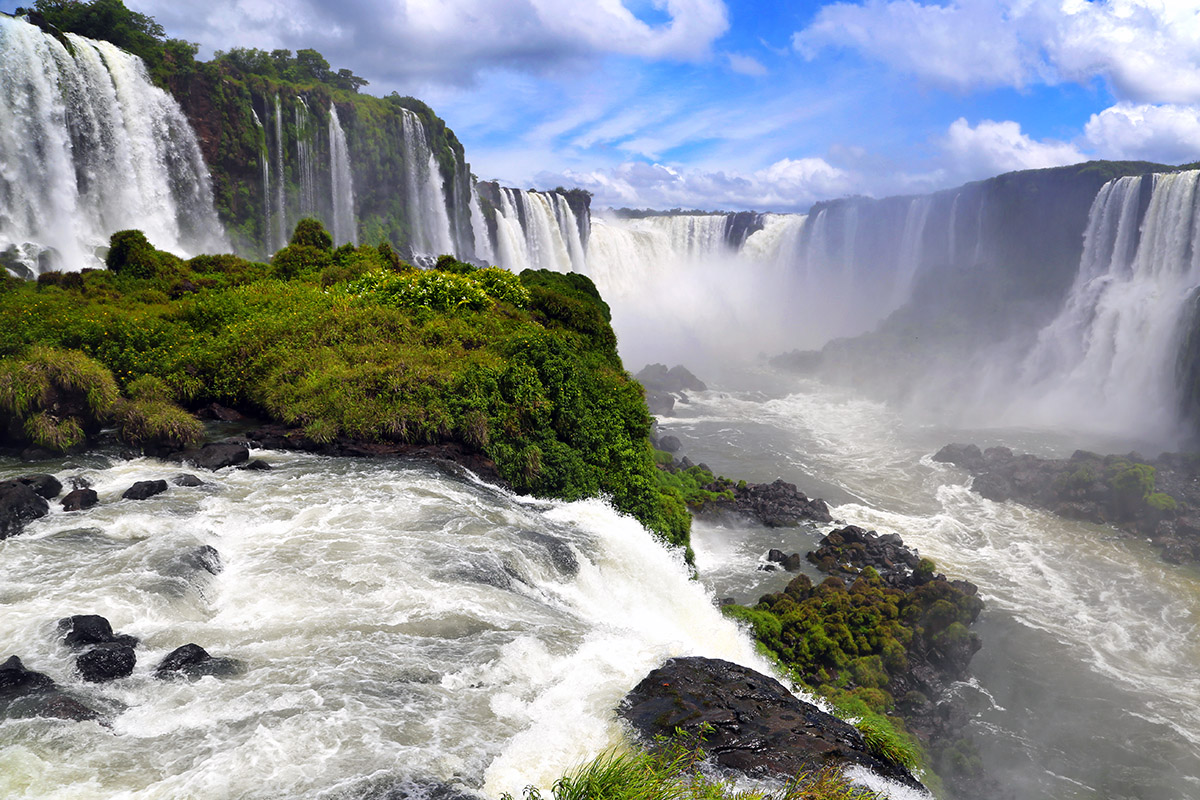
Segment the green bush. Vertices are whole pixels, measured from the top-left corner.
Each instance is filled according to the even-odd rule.
[[[160,260],[159,253],[150,243],[143,232],[139,230],[124,230],[113,233],[110,239],[110,246],[106,259],[106,267],[116,274],[145,279],[154,277],[160,269]]]
[[[333,239],[319,220],[312,218],[304,218],[299,220],[288,244],[295,246],[311,248],[327,252],[333,249]]]
[[[119,395],[115,380],[106,368],[81,352],[36,345],[21,357],[0,360],[0,408],[23,432],[24,438],[36,445],[62,452],[83,443],[87,433],[95,430],[108,418]],[[17,433],[10,426],[9,435]]]

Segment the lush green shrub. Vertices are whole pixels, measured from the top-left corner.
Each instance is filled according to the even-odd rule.
[[[291,238],[289,244],[294,246],[307,247],[327,252],[333,249],[333,240],[320,221],[313,218],[304,218],[298,221]]]
[[[1152,492],[1145,497],[1146,504],[1152,509],[1161,513],[1172,513],[1178,510],[1178,503],[1171,495],[1159,492]]]
[[[119,400],[114,407],[113,414],[118,436],[124,441],[135,446],[166,445],[179,448],[194,445],[202,439],[203,425],[193,416],[175,404],[161,399]]]
[[[21,428],[26,439],[36,445],[60,451],[82,444],[87,433],[96,429],[108,418],[119,395],[112,374],[100,364],[78,351],[65,350],[38,345],[32,348],[21,358],[0,359],[0,410]],[[17,433],[10,428],[9,435]]]
[[[109,270],[117,274],[146,279],[154,277],[160,269],[160,260],[159,253],[148,240],[143,232],[137,229],[114,232],[110,238],[110,248],[106,257],[106,265]]]

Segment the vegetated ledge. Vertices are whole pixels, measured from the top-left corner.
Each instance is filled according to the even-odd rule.
[[[1028,454],[1016,455],[1007,447],[995,447],[982,451],[974,444],[949,444],[933,456],[934,461],[955,464],[975,476],[971,489],[987,499],[998,502],[1011,500],[1047,510],[1065,518],[1109,525],[1127,533],[1147,537],[1160,549],[1164,560],[1176,564],[1200,561],[1200,454],[1164,453],[1152,460],[1135,453],[1124,455],[1102,455],[1078,449],[1069,459],[1048,459]]]
[[[45,454],[86,448],[103,426],[114,426],[123,443],[155,454],[191,446],[204,434],[192,411],[217,404],[294,430],[274,432],[277,441],[372,454],[437,454],[477,466],[492,465],[500,479],[519,493],[570,500],[603,495],[670,544],[687,548],[691,519],[677,490],[657,483],[643,389],[621,366],[607,305],[586,276],[527,270],[520,276],[495,268],[478,268],[444,255],[433,269],[419,270],[400,260],[391,245],[336,247],[317,220],[302,220],[290,242],[265,265],[230,255],[202,255],[185,261],[154,248],[138,230],[114,233],[105,270],[42,274],[36,282],[0,278],[0,445]]]

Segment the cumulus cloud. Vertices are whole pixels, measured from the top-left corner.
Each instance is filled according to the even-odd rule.
[[[1200,160],[1200,110],[1194,107],[1121,103],[1093,115],[1085,127],[1085,137],[1099,157],[1113,159],[1147,160],[1170,164],[1181,164]]]
[[[790,211],[807,209],[814,201],[845,195],[854,190],[858,182],[857,177],[819,158],[782,159],[764,169],[752,172],[708,171],[641,162],[626,162],[614,168],[582,172],[569,170],[562,173],[538,175],[538,183],[543,186],[574,185],[593,191],[595,206],[624,206],[660,208],[739,209]]]
[[[1022,169],[1036,169],[1078,163],[1088,159],[1075,145],[1064,142],[1035,140],[1022,132],[1018,122],[984,120],[973,128],[963,117],[952,123],[943,142],[943,150],[949,161],[951,172],[960,174],[969,179]]]
[[[1005,86],[1024,87],[1037,83],[1088,82],[1098,77],[1105,79],[1119,100],[1151,103],[1200,102],[1200,0],[953,0],[947,4],[906,0],[868,0],[862,4],[839,2],[821,8],[811,25],[793,35],[793,47],[810,59],[828,47],[848,48],[937,85],[960,90]]]
[[[730,27],[724,0],[664,0],[661,10],[668,18],[659,25],[641,20],[618,0],[565,4],[551,0],[214,0],[201,7],[164,0],[130,0],[130,5],[157,18],[171,34],[212,47],[317,48],[336,66],[348,66],[368,78],[389,83],[470,83],[482,70],[506,68],[544,73],[608,53],[655,59],[694,60],[710,56],[712,43]]]

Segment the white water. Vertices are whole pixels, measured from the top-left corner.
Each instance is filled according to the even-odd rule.
[[[314,152],[316,145],[315,141],[316,129],[311,124],[311,113],[306,102],[302,96],[296,96],[296,104],[293,110],[296,134],[296,144],[299,200],[298,209],[301,217],[309,217],[317,214],[316,197],[316,181]]]
[[[1200,794],[1200,669],[1200,571],[1166,565],[1149,545],[1102,527],[1067,521],[1011,503],[995,504],[970,491],[968,477],[957,469],[930,461],[929,454],[948,441],[974,441],[983,446],[1002,444],[1045,455],[1067,455],[1076,447],[1101,447],[1088,439],[1018,430],[965,431],[913,423],[889,408],[816,383],[794,381],[767,392],[701,392],[659,424],[684,442],[683,452],[719,472],[765,482],[780,477],[796,482],[803,491],[832,499],[835,518],[901,536],[950,575],[977,583],[987,606],[976,627],[985,644],[971,665],[977,680],[957,688],[975,714],[969,728],[991,773],[1020,800],[1106,800],[1117,797],[1162,800],[1187,800]],[[698,564],[718,595],[752,603],[763,592],[781,590],[789,575],[753,571],[768,547],[806,553],[821,534],[800,529],[722,528],[702,523],[694,538]]]
[[[46,268],[72,270],[102,265],[94,249],[106,245],[111,232],[140,227],[155,246],[184,255],[227,248],[213,205],[208,173],[194,135],[176,102],[150,83],[141,60],[111,45],[68,34],[74,55],[59,42],[25,21],[0,16],[0,106],[7,111],[0,119],[0,252],[12,246],[21,252],[25,270],[34,275]],[[49,263],[39,264],[37,254],[50,250]]]
[[[412,231],[411,246],[416,254],[435,256],[455,252],[443,179],[437,162],[427,142],[424,127],[416,114],[402,108],[403,153],[405,161],[405,183],[404,188]]]
[[[85,475],[100,495],[101,505],[87,513],[54,512],[0,545],[0,638],[5,650],[89,699],[109,698],[128,706],[111,725],[11,719],[0,725],[0,797],[72,798],[287,797],[375,797],[402,783],[447,783],[494,797],[532,783],[545,787],[572,766],[624,740],[612,710],[624,694],[667,657],[700,653],[768,670],[745,635],[717,611],[702,585],[640,526],[597,500],[567,504],[515,498],[492,488],[450,479],[432,467],[265,452],[274,471],[205,473],[202,488],[179,488],[142,503],[120,500],[120,493],[136,480],[171,477],[178,469],[150,459],[110,462],[94,457],[56,471],[61,479]],[[121,631],[142,637],[135,674],[114,683],[85,686],[73,674],[70,654],[56,639],[55,620],[73,613],[102,613]],[[177,684],[154,680],[151,669],[168,651],[189,641],[248,663],[244,676]],[[186,568],[184,555],[202,544],[219,550],[225,570],[216,576]],[[20,473],[20,465],[0,463],[0,475]]]
[[[283,152],[282,104],[280,97],[277,93],[274,97],[274,139],[275,173],[277,177],[274,197],[270,200],[273,204],[272,215],[275,221],[274,244],[268,248],[271,252],[275,252],[287,244],[290,232],[287,224],[285,194],[285,178]]]
[[[1200,226],[1196,225],[1198,171],[1121,178],[1104,185],[1092,206],[1078,277],[1059,316],[1040,333],[1036,345],[1023,364],[1020,396],[1012,415],[1033,423],[1052,424],[1069,418],[1074,425],[1109,432],[1136,430],[1151,439],[1168,440],[1178,433],[1178,391],[1175,368],[1193,291],[1200,285]],[[1147,180],[1152,184],[1149,206],[1139,219],[1139,198]]]
[[[516,271],[527,268],[552,270],[562,272],[588,272],[588,265],[577,219],[563,195],[553,192],[524,191],[500,187],[500,206],[496,211],[497,230],[496,257],[501,266]]]
[[[336,106],[331,104],[329,126],[331,187],[333,216],[332,233],[336,244],[357,243],[357,224],[355,214],[353,180],[348,148],[345,135],[340,123]]]

